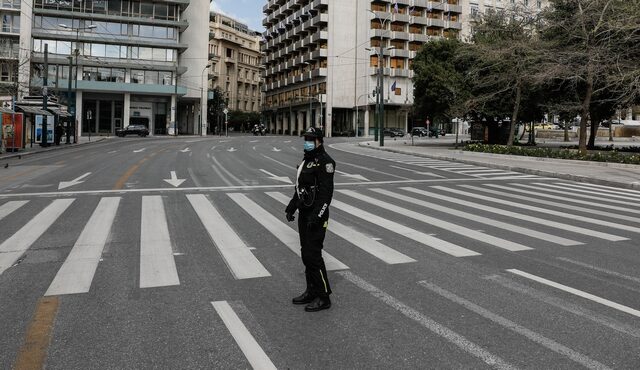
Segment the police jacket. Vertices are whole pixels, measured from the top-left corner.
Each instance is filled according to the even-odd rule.
[[[334,183],[333,179],[335,170],[335,161],[325,152],[323,144],[313,150],[305,153],[303,162],[298,167],[297,177],[294,195],[286,209],[286,213],[293,214],[297,208],[300,212],[308,217],[317,217],[317,221],[325,220],[328,215],[327,211],[333,196]],[[314,222],[311,218],[308,222]]]

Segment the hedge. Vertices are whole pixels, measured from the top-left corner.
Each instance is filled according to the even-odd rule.
[[[477,144],[468,144],[462,149],[466,151],[513,155],[536,157],[540,157],[564,159],[605,162],[632,164],[640,164],[640,155],[634,155],[624,154],[614,150],[606,152],[592,152],[582,155],[577,150],[534,147],[497,145]]]

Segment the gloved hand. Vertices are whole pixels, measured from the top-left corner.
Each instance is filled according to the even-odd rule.
[[[287,212],[286,214],[286,218],[288,222],[291,222],[295,220],[295,217],[293,213],[291,213]]]

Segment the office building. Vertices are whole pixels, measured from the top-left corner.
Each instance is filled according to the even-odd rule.
[[[260,112],[261,106],[261,70],[260,33],[250,30],[247,25],[225,15],[212,12],[210,19],[210,38],[209,42],[210,74],[210,81],[209,85],[211,90],[218,89],[223,92],[228,103],[228,109],[246,112]]]
[[[25,70],[20,73],[21,96],[42,94],[43,90],[65,102],[70,78],[72,82],[70,111],[75,113],[79,135],[113,135],[116,129],[131,124],[142,124],[147,126],[152,134],[199,134],[206,131],[206,122],[200,113],[207,111],[202,92],[207,80],[201,77],[208,60],[207,50],[210,6],[209,1],[171,0],[162,1],[94,0],[22,0],[20,23],[20,62]],[[48,72],[45,71],[45,44],[48,50]],[[47,89],[42,89],[45,73],[47,78]]]
[[[0,18],[2,22],[2,28],[0,34],[0,107],[10,108],[17,89],[18,63],[19,58],[21,14],[21,0],[0,0]]]

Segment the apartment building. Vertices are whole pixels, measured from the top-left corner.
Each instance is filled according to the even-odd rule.
[[[462,39],[465,40],[469,39],[473,31],[473,27],[472,22],[475,17],[488,11],[498,11],[508,9],[516,6],[525,8],[535,13],[540,11],[549,5],[549,0],[469,0],[461,2],[463,10],[463,30],[461,34]]]
[[[250,30],[247,25],[223,14],[212,12],[210,17],[209,36],[209,57],[211,66],[209,70],[210,81],[209,86],[212,90],[218,88],[225,93],[228,104],[228,109],[246,112],[260,112],[261,106],[261,61],[260,43],[261,37],[259,32]]]
[[[0,0],[0,18],[2,22],[2,28],[0,32],[0,107],[10,108],[17,85],[18,67],[20,40],[21,10],[21,0]]]
[[[202,91],[206,84],[201,77],[208,60],[207,50],[209,19],[209,2],[184,0],[146,1],[112,0],[22,0],[20,12],[20,97],[47,93],[66,103],[68,86],[71,79],[72,91],[69,111],[75,114],[77,133],[81,135],[113,135],[116,129],[131,124],[142,124],[147,126],[152,134],[173,134],[177,133],[198,134],[206,131],[206,120],[201,119],[207,107]],[[48,72],[45,68],[45,44],[47,49]],[[46,73],[47,88],[42,87]]]
[[[462,29],[462,7],[457,0],[438,1],[412,0],[270,0],[263,6],[265,31],[263,44],[265,75],[263,113],[271,131],[276,133],[295,134],[312,125],[322,127],[328,136],[357,131],[360,136],[373,134],[373,115],[379,62],[383,67],[383,87],[385,95],[385,126],[407,129],[410,109],[413,103],[413,91],[411,63],[421,45],[436,37],[458,37]],[[382,46],[384,52],[381,58],[377,55]]]

